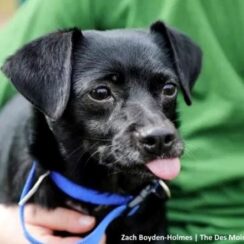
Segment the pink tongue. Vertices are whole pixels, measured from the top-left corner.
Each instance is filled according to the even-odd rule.
[[[148,168],[153,174],[161,179],[168,180],[170,180],[174,178],[179,174],[180,170],[180,163],[179,158],[173,158],[171,159],[158,159],[151,161],[145,165],[148,167]]]

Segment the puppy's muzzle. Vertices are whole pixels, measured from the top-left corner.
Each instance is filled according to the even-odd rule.
[[[174,128],[154,127],[144,127],[134,132],[134,137],[140,150],[144,152],[146,154],[152,154],[158,156],[162,155],[162,153],[166,153],[171,150],[173,143],[176,139],[176,135],[175,130],[172,129]]]

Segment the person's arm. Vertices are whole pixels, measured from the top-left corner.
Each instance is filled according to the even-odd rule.
[[[95,218],[90,216],[85,215],[72,210],[62,208],[58,208],[54,210],[46,210],[42,208],[32,205],[27,205],[25,211],[27,228],[32,234],[35,237],[39,240],[44,243],[51,244],[71,244],[75,243],[81,239],[78,234],[84,233],[90,231],[94,227],[95,223]],[[0,238],[0,243],[5,243],[26,244],[27,242],[23,235],[19,222],[18,215],[18,206],[13,206],[9,207],[4,205],[0,205],[0,227],[1,231]],[[54,233],[55,229],[57,231],[66,231],[74,234],[74,237],[63,237],[55,236]]]

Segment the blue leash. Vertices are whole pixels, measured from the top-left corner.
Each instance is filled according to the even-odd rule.
[[[89,203],[100,205],[113,205],[117,206],[104,217],[104,218],[92,232],[83,239],[76,244],[95,244],[99,243],[107,228],[110,223],[116,218],[121,215],[127,210],[129,210],[127,215],[130,216],[134,214],[138,209],[140,204],[149,194],[154,193],[160,197],[164,196],[168,191],[159,181],[155,181],[153,185],[149,185],[144,189],[141,192],[137,197],[129,196],[125,196],[117,194],[105,193],[101,193],[96,191],[76,184],[72,182],[57,172],[48,172],[39,178],[39,179],[35,185],[33,186],[36,174],[36,162],[34,162],[28,176],[21,194],[19,205],[19,212],[20,220],[24,235],[27,240],[32,244],[43,244],[30,234],[27,229],[25,224],[24,213],[25,205],[28,200],[36,191],[44,178],[49,175],[55,185],[62,191],[67,195],[77,200]],[[35,191],[31,189],[36,188]]]

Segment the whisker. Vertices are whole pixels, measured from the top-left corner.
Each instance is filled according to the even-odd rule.
[[[103,141],[110,142],[113,140],[111,139],[102,138],[90,137],[82,137],[82,139],[90,140],[97,141]]]
[[[84,168],[85,168],[90,159],[98,153],[99,153],[99,149],[97,150],[91,154],[87,160],[83,163]]]
[[[66,159],[68,159],[75,153],[81,149],[83,145],[82,144],[78,146],[67,155],[66,154]]]
[[[74,165],[75,165],[72,169],[73,172],[76,172],[80,165],[79,163],[84,155],[94,148],[98,145],[98,143],[94,143],[92,146],[83,151],[79,157],[76,161]]]

